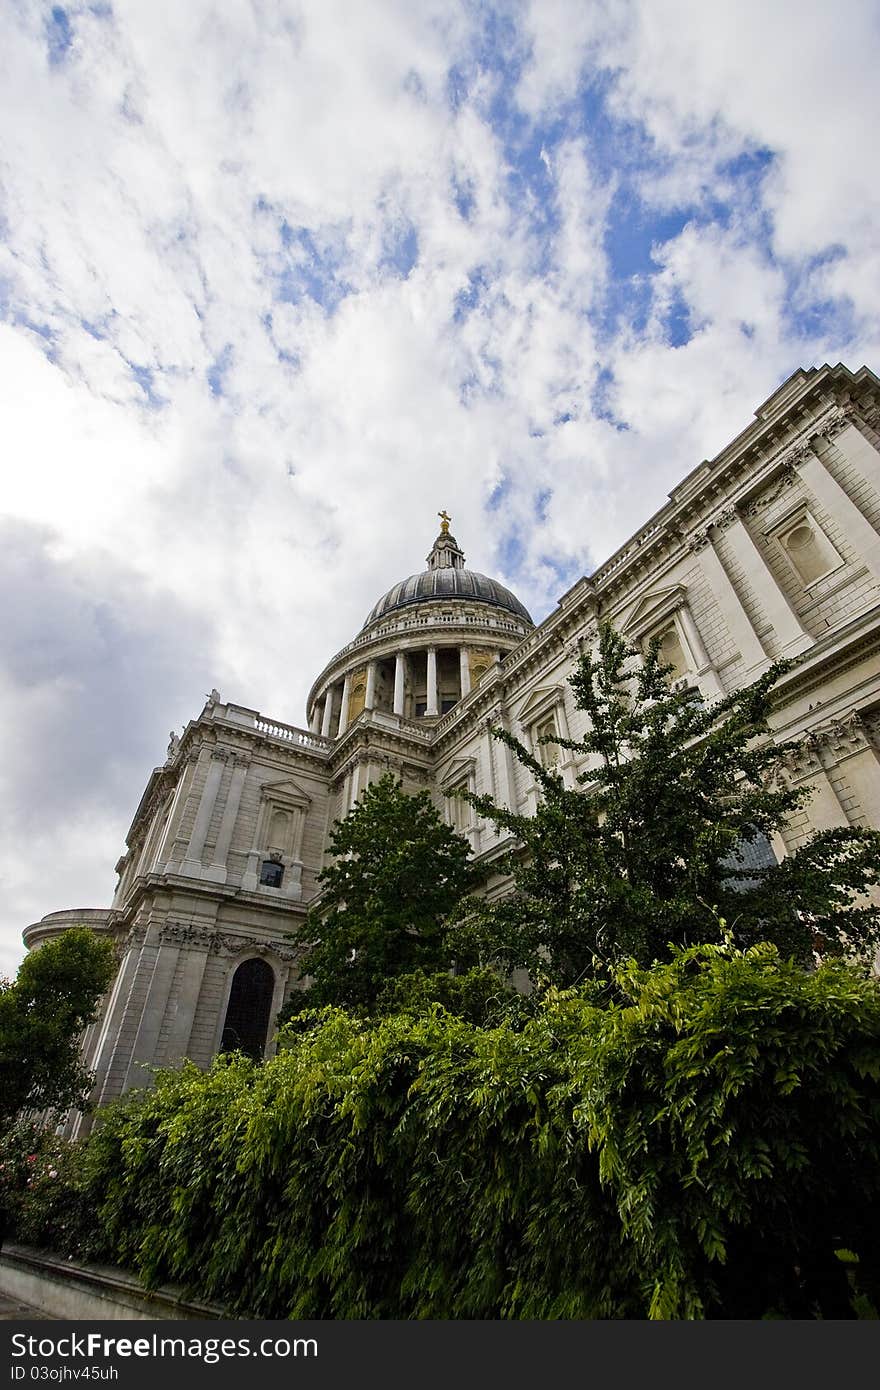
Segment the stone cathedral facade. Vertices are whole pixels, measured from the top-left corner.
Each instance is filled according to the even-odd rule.
[[[535,809],[537,793],[529,772],[488,731],[493,724],[511,730],[572,780],[583,769],[570,752],[538,742],[547,733],[577,740],[585,730],[566,681],[577,653],[596,640],[598,621],[607,619],[635,641],[658,635],[675,679],[696,687],[708,701],[755,679],[778,656],[798,658],[777,689],[773,736],[799,744],[785,775],[814,789],[809,805],[771,846],[782,857],[814,830],[850,824],[880,826],[880,380],[870,371],[825,366],[796,372],[758,410],[736,440],[684,477],[664,506],[591,576],[580,579],[537,627],[514,594],[497,582],[469,569],[445,513],[424,570],[396,584],[373,606],[360,632],[326,665],[311,687],[303,729],[224,700],[215,690],[151,775],[132,820],[110,908],[54,912],[24,931],[29,949],[74,923],[111,934],[120,959],[117,977],[83,1043],[99,1103],[149,1079],[143,1065],[172,1065],[185,1056],[205,1066],[219,1050],[238,1045],[258,1055],[271,1049],[273,1019],[300,980],[287,937],[313,899],[331,828],[370,782],[391,769],[411,791],[427,787],[450,822],[470,839],[474,852],[490,862],[505,846],[452,789],[466,787],[523,812]]]

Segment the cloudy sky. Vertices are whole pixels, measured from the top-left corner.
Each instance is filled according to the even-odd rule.
[[[0,666],[0,972],[16,967],[21,927],[53,908],[108,904],[126,830],[151,767],[163,760],[169,731],[197,713],[208,690],[301,725],[309,683],[393,581],[422,567],[444,506],[471,565],[510,584],[539,619],[662,503],[670,486],[744,428],[756,406],[796,367],[826,361],[880,367],[880,194],[876,156],[880,21],[870,0],[750,0],[709,4],[699,0],[108,0],[60,5],[8,0],[0,8],[0,416],[2,423]]]

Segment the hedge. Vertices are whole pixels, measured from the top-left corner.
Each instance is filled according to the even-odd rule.
[[[373,1024],[327,1009],[265,1065],[222,1055],[206,1073],[188,1064],[107,1109],[52,1196],[16,1207],[19,1236],[129,1266],[150,1286],[171,1280],[237,1314],[257,1318],[509,1318],[522,1319],[872,1316],[880,1279],[880,995],[876,982],[837,962],[806,973],[763,944],[744,952],[709,945],[680,951],[664,966],[620,969],[611,986],[550,994],[532,1019],[483,1029],[443,1011],[395,1015]]]

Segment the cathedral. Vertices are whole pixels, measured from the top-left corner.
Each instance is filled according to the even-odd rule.
[[[496,580],[471,570],[444,511],[424,569],[393,584],[371,608],[359,633],[329,660],[310,688],[303,728],[224,700],[216,689],[151,774],[130,826],[111,907],[54,911],[23,933],[30,949],[72,925],[84,924],[113,938],[119,961],[117,976],[82,1044],[98,1104],[148,1080],[144,1066],[171,1066],[186,1056],[204,1067],[218,1051],[238,1046],[256,1056],[272,1050],[273,1021],[290,991],[302,985],[288,937],[313,900],[333,822],[346,815],[368,784],[390,769],[409,790],[428,789],[441,811],[489,865],[506,843],[455,791],[464,787],[526,814],[535,808],[537,792],[530,773],[489,730],[507,728],[572,782],[583,769],[572,752],[540,741],[546,734],[576,740],[586,731],[566,681],[578,653],[596,642],[599,621],[608,621],[637,643],[657,635],[674,677],[710,701],[755,679],[779,656],[797,659],[777,688],[772,734],[795,744],[784,775],[813,789],[808,805],[774,839],[771,852],[781,858],[816,830],[848,825],[880,827],[880,380],[870,370],[824,366],[795,372],[718,455],[688,472],[661,509],[593,574],[579,579],[537,627],[518,597]]]

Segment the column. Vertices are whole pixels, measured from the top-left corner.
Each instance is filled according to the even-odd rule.
[[[700,565],[724,616],[730,635],[738,647],[747,672],[758,666],[769,664],[768,659],[748,616],[706,531],[694,538],[692,549],[697,553]]]
[[[812,638],[803,628],[739,515],[732,509],[721,518],[728,526],[728,543],[744,572],[748,574],[765,613],[776,633],[782,655],[796,655],[812,645]]]
[[[393,711],[395,715],[403,716],[405,703],[405,656],[403,652],[397,652],[395,658],[395,669],[393,703]]]
[[[137,972],[142,947],[142,943],[133,944],[126,950],[116,977],[102,1023],[93,1058],[94,1083],[92,1098],[103,1098],[106,1078],[121,1028],[132,985]]]
[[[202,873],[201,857],[225,766],[226,754],[223,749],[212,755],[207,776],[189,843],[180,871],[181,875],[199,877]]]
[[[348,710],[350,694],[350,675],[346,674],[343,684],[340,714],[337,737],[342,737],[348,726]]]
[[[375,706],[375,691],[377,675],[377,662],[374,660],[369,662],[367,669],[366,687],[365,696],[365,709],[373,710]]]
[[[214,882],[225,883],[227,876],[227,859],[247,771],[247,762],[237,758],[234,764],[212,863],[203,876]]]
[[[189,1044],[208,958],[207,949],[194,947],[183,951],[175,1014],[162,1050],[162,1056],[156,1059],[163,1066],[173,1065],[188,1054]]]
[[[872,485],[873,489],[880,497],[880,454],[873,444],[844,413],[831,421],[811,447],[822,456],[823,448],[829,444],[845,458],[848,464]]]
[[[467,648],[463,647],[459,649],[460,665],[460,688],[461,698],[463,698],[469,693],[471,688],[470,677],[469,653]]]
[[[320,733],[321,718],[319,712],[317,700],[313,706],[311,718],[309,724],[310,732],[316,735]]]
[[[169,999],[180,954],[180,946],[163,943],[160,935],[160,942],[146,994],[122,1090],[148,1085],[149,1076],[144,1067],[157,1063],[156,1050],[161,1029],[169,1004]]]
[[[848,826],[849,822],[836,793],[824,768],[820,766],[807,781],[806,785],[810,787],[812,794],[805,808],[812,830],[816,832]]]
[[[499,780],[500,804],[514,812],[518,810],[513,752],[505,742],[490,736],[494,751],[498,752],[500,767],[500,776]],[[509,733],[509,722],[504,711],[499,709],[496,718],[489,721],[495,723],[505,731]],[[498,832],[503,836],[504,832]]]
[[[426,716],[436,716],[438,712],[437,689],[437,657],[436,648],[430,647],[427,651],[427,693]]]
[[[325,693],[321,730],[321,735],[326,738],[330,736],[330,726],[332,715],[333,698],[332,697],[332,687],[328,687]]]
[[[202,743],[197,752],[191,753],[177,790],[161,852],[164,857],[157,860],[164,873],[175,873],[179,872],[179,863],[186,855],[187,843],[181,829],[195,813],[198,803],[194,788],[201,768],[210,762],[210,748]]]
[[[839,524],[861,559],[876,577],[880,580],[880,536],[861,511],[826,469],[816,451],[830,447],[817,439],[811,442],[810,446],[795,462],[796,469],[809,489],[826,510]],[[835,447],[839,447],[839,441],[835,441]]]

